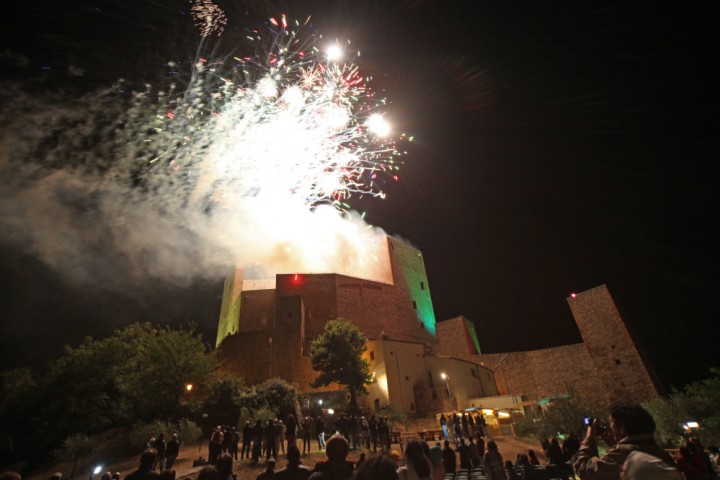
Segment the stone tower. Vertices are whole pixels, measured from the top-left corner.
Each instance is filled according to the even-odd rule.
[[[639,352],[636,343],[619,313],[605,284],[571,296],[567,300],[580,332],[585,346],[590,356],[595,374],[600,382],[608,402],[621,401],[640,402],[658,395],[658,384],[653,377],[647,363]]]

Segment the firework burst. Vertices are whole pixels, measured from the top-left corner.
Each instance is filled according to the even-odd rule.
[[[295,30],[290,28],[284,15],[280,20],[271,19],[267,26],[268,40],[256,30],[247,38],[258,47],[253,55],[213,61],[199,58],[194,66],[189,86],[179,97],[166,100],[167,111],[158,120],[157,128],[165,134],[150,140],[158,149],[158,154],[152,161],[164,160],[174,169],[194,178],[192,197],[196,199],[212,197],[214,202],[232,206],[231,197],[257,197],[268,205],[286,201],[312,208],[328,202],[343,212],[349,207],[348,200],[353,194],[383,197],[381,182],[389,173],[395,178],[398,165],[397,139],[388,138],[392,131],[379,109],[386,101],[376,98],[356,65],[341,59],[338,44],[331,45],[332,57],[317,46],[321,38],[315,33],[303,35],[300,31],[307,26],[294,23]]]

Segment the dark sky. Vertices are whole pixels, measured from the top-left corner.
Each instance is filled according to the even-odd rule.
[[[345,1],[300,1],[219,2],[229,17],[223,45],[242,40],[242,28],[284,12],[291,18],[312,17],[313,26],[328,38],[349,38],[362,55],[357,62],[391,101],[388,111],[398,128],[416,137],[398,183],[389,188],[387,200],[361,202],[370,222],[411,241],[424,252],[438,320],[462,314],[476,321],[484,352],[541,348],[579,340],[565,298],[571,293],[607,284],[628,324],[633,328],[665,381],[676,386],[708,376],[708,367],[720,365],[716,324],[718,280],[716,182],[718,152],[716,100],[720,76],[712,2],[678,2],[646,8],[624,2]],[[119,77],[149,80],[161,64],[174,55],[191,56],[196,43],[188,14],[188,1],[54,1],[4,3],[1,50],[3,75],[30,90],[64,89],[70,95],[106,85]],[[132,321],[194,322],[211,331],[219,310],[221,280],[198,281],[189,286],[158,285],[118,290],[73,285],[31,255],[4,241],[0,253],[0,347],[3,367],[40,363],[86,334],[98,336]],[[66,75],[70,64],[84,68],[82,77]]]

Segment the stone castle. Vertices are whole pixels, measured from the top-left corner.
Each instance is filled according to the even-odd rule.
[[[606,404],[616,400],[643,401],[658,395],[658,385],[618,312],[607,288],[600,286],[569,298],[568,303],[581,333],[582,343],[532,351],[484,354],[474,325],[468,318],[458,317],[436,323],[429,285],[421,252],[397,240],[387,237],[387,247],[392,283],[385,283],[336,274],[279,274],[268,280],[245,279],[239,269],[226,280],[216,343],[224,369],[242,376],[249,386],[277,376],[296,383],[312,399],[318,400],[339,390],[336,385],[314,390],[308,385],[317,374],[312,370],[308,352],[310,341],[321,333],[326,322],[341,317],[352,321],[368,338],[366,357],[375,381],[368,388],[369,394],[360,398],[361,405],[372,410],[389,404],[406,413],[419,415],[445,410],[486,407],[511,409],[571,397],[594,399]]]

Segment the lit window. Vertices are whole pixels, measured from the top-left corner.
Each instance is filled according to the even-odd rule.
[[[370,355],[370,360],[374,360],[375,358],[374,351],[371,351],[369,357]]]

